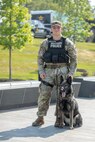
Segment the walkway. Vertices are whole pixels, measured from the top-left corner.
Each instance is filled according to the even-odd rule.
[[[32,127],[31,125],[34,120],[35,120],[36,116],[37,107],[29,107],[11,110],[4,111],[0,111],[0,142],[59,142],[95,142],[95,101],[94,97],[93,99],[78,98],[77,100],[80,108],[80,111],[82,115],[84,123],[82,127],[71,130],[65,127],[60,129],[53,126],[55,121],[54,110],[55,112],[55,104],[51,105],[48,112],[47,116],[45,118],[45,124],[41,127]]]

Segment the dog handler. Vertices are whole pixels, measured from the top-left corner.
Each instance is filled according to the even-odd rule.
[[[77,64],[77,52],[74,44],[70,39],[66,38],[63,37],[61,33],[62,33],[62,23],[59,21],[53,21],[51,25],[51,30],[52,34],[51,37],[44,40],[41,45],[40,48],[38,55],[38,64],[39,74],[41,79],[41,83],[39,87],[39,92],[40,94],[38,100],[38,105],[37,118],[32,124],[32,126],[40,126],[44,124],[44,116],[46,116],[47,112],[48,111],[51,98],[51,93],[56,81],[55,82],[56,75],[60,74],[65,78],[71,76],[72,78],[76,70]],[[57,126],[58,120],[57,121],[56,119],[55,126]]]

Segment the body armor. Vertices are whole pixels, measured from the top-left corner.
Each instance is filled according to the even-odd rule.
[[[43,56],[44,62],[49,63],[69,63],[69,58],[68,53],[65,49],[65,42],[66,38],[62,37],[61,38],[61,39],[57,41],[53,40],[52,36],[51,38],[48,38],[48,48],[46,52],[45,52]]]

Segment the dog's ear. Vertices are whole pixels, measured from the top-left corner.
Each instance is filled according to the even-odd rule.
[[[60,79],[60,83],[61,85],[64,80],[63,76],[61,74]]]
[[[67,83],[71,85],[73,80],[71,76],[67,77]]]

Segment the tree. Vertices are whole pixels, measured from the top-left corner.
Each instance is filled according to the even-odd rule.
[[[16,48],[19,49],[23,48],[25,46],[26,42],[30,42],[32,39],[31,32],[31,28],[28,22],[29,18],[30,20],[30,14],[29,16],[28,10],[25,6],[24,8],[24,2],[27,0],[11,0],[5,1],[7,0],[4,0],[0,1],[0,15],[2,20],[2,24],[0,26],[0,46],[1,44],[4,48],[2,49],[8,49],[9,51],[9,80],[12,80],[12,62],[11,64],[12,56],[12,50]]]
[[[88,0],[74,0],[70,1],[68,0],[68,1],[65,8],[66,8],[65,11],[65,17],[67,17],[67,22],[64,23],[64,34],[69,36],[69,37],[73,36],[73,40],[76,41],[76,40],[79,41],[85,41],[87,37],[91,35],[92,34],[90,30],[93,25],[94,24],[89,24],[87,21],[88,18],[90,20],[94,18],[92,10],[92,7],[90,5]]]
[[[81,41],[85,41],[86,38],[91,35],[91,34],[90,30],[93,25],[88,23],[87,20],[93,20],[94,15],[93,17],[92,7],[90,5],[88,0],[57,0],[39,0],[35,0],[28,4],[27,5],[30,11],[33,10],[44,10],[51,9],[55,11],[56,11],[56,18],[57,20],[61,20],[63,23],[64,30],[63,31],[65,36],[73,37],[73,40]]]

